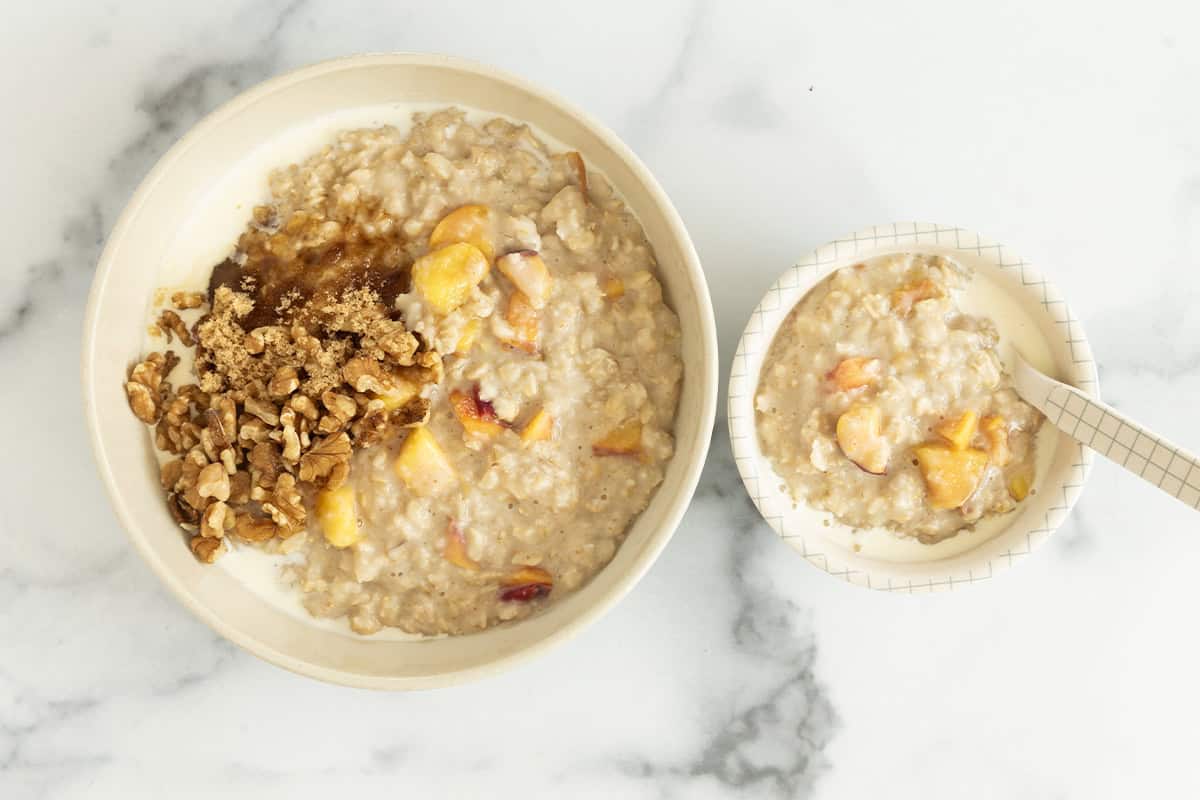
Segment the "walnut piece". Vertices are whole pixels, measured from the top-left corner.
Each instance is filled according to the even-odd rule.
[[[281,366],[274,374],[267,386],[268,392],[271,397],[280,399],[288,397],[299,388],[300,382],[296,368],[291,366]]]
[[[206,466],[198,473],[196,488],[197,494],[202,498],[212,498],[223,503],[229,499],[231,489],[229,475],[221,463],[214,463]]]
[[[270,490],[274,488],[277,478],[283,470],[282,460],[277,446],[271,442],[267,441],[255,445],[248,455],[248,459],[251,469],[253,487]]]
[[[178,458],[160,465],[160,482],[164,490],[171,491],[175,488],[182,475],[183,464],[183,460]]]
[[[251,498],[252,479],[249,472],[242,470],[238,470],[229,476],[230,488],[230,494],[227,502],[232,506],[239,507],[249,503]]]
[[[172,340],[172,333],[177,337],[182,345],[190,348],[194,343],[191,333],[179,315],[168,309],[163,309],[156,324],[166,337],[169,344]]]
[[[330,390],[323,393],[321,397],[322,403],[330,414],[343,424],[352,419],[357,412],[357,405],[352,397]]]
[[[369,414],[355,421],[351,427],[354,444],[359,447],[363,447],[377,444],[394,435],[401,429],[418,426],[427,422],[431,405],[427,398],[415,397],[406,404],[389,412],[380,410]]]
[[[244,404],[244,408],[247,413],[257,417],[269,426],[273,428],[279,424],[279,412],[275,405],[268,401],[253,397],[246,397]]]
[[[283,409],[280,413],[279,418],[282,429],[282,441],[283,445],[282,456],[284,462],[290,465],[298,462],[301,454],[301,444],[296,427],[296,416],[294,410],[289,407]]]
[[[222,538],[227,528],[232,526],[233,519],[226,504],[220,500],[210,504],[205,510],[201,517],[200,533],[202,537],[215,538]]]
[[[175,291],[171,296],[171,301],[176,309],[183,310],[198,308],[204,304],[205,300],[205,295],[200,292]]]
[[[172,350],[164,353],[152,353],[144,360],[133,367],[130,371],[128,380],[125,385],[126,394],[132,411],[140,420],[148,424],[153,424],[157,422],[168,399],[170,387],[164,380],[179,360]]]
[[[191,550],[198,560],[207,564],[211,564],[215,562],[224,551],[224,545],[222,540],[218,538],[210,538],[197,535],[191,538],[189,545]]]
[[[342,484],[348,474],[351,451],[351,442],[349,437],[344,431],[317,441],[300,459],[299,470],[300,481],[306,481],[325,488],[336,489]]]
[[[297,489],[295,477],[288,472],[278,476],[274,490],[269,500],[262,503],[262,507],[270,516],[278,528],[278,535],[284,539],[303,529],[306,521],[306,513],[302,496]]]
[[[358,392],[368,392],[385,393],[393,388],[392,382],[385,372],[380,362],[364,357],[357,357],[347,362],[343,368],[343,379]]]
[[[167,497],[167,505],[172,518],[182,527],[186,529],[194,529],[199,521],[199,512],[192,506],[184,500],[179,492],[171,492]]]
[[[276,533],[276,525],[272,520],[259,517],[254,517],[249,514],[243,513],[237,515],[234,531],[235,535],[246,541],[255,542],[261,542],[266,541],[274,537]]]

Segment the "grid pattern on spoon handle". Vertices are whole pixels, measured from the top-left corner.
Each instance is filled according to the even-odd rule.
[[[1111,408],[1064,384],[1047,380],[1047,393],[1041,408],[1050,422],[1083,444],[1193,508],[1200,510],[1200,459],[1133,422]]]

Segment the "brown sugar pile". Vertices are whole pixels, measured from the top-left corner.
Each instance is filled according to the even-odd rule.
[[[352,450],[382,441],[401,428],[425,423],[430,409],[423,388],[442,379],[441,359],[406,328],[390,308],[396,293],[407,287],[410,261],[390,226],[355,224],[353,219],[336,222],[308,212],[297,212],[281,226],[272,226],[274,210],[255,208],[255,221],[240,239],[237,254],[214,269],[205,312],[190,330],[176,311],[163,310],[156,325],[163,335],[195,350],[194,376],[176,390],[167,378],[179,360],[173,351],[155,352],[131,368],[125,388],[133,413],[155,429],[155,447],[177,457],[161,466],[161,481],[172,517],[190,534],[190,547],[199,559],[210,564],[223,552],[228,535],[252,542],[289,537],[306,527],[306,503],[317,491],[337,489],[347,478]],[[176,310],[203,308],[204,296],[178,292],[171,297]]]

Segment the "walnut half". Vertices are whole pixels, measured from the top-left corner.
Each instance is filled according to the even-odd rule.
[[[317,442],[301,457],[299,465],[299,479],[330,489],[336,489],[343,483],[349,472],[349,461],[351,453],[351,444],[349,436],[343,431],[334,435],[325,437]]]

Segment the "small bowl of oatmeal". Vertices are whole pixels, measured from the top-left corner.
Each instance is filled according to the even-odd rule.
[[[1027,555],[1056,529],[1075,503],[1090,470],[1092,453],[1044,422],[1040,413],[1017,395],[1010,375],[1016,351],[1049,374],[1093,394],[1097,392],[1097,373],[1083,329],[1057,291],[1033,266],[1005,247],[960,228],[904,223],[871,228],[825,245],[801,260],[773,285],[752,315],[734,356],[728,406],[730,436],[742,481],[767,522],[810,563],[855,585],[891,591],[938,591],[985,579]]]
[[[167,153],[141,185],[108,240],[89,299],[83,350],[85,409],[100,470],[121,521],[150,566],[185,605],[221,634],[274,664],[323,680],[369,688],[410,689],[457,683],[520,661],[573,634],[613,605],[650,566],[675,529],[697,483],[711,433],[717,381],[714,317],[698,259],[676,211],[642,164],[614,135],[558,99],[486,67],[440,56],[378,55],[325,62],[267,81],[215,111]]]

